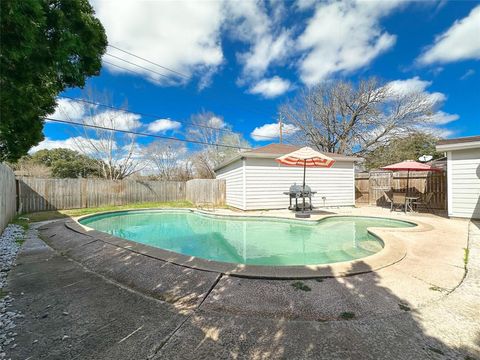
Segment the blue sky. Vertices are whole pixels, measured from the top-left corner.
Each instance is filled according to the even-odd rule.
[[[444,137],[460,137],[480,134],[480,119],[478,107],[480,103],[480,1],[430,1],[418,2],[392,1],[354,1],[336,2],[303,0],[288,2],[270,0],[265,2],[204,1],[195,3],[178,1],[134,2],[96,1],[92,3],[107,32],[109,43],[186,75],[181,78],[156,66],[109,47],[108,53],[166,75],[168,79],[108,55],[103,60],[131,70],[123,70],[104,62],[100,76],[88,79],[87,87],[112,93],[112,105],[119,106],[128,101],[129,110],[156,115],[130,118],[127,127],[161,135],[181,137],[190,116],[203,110],[213,112],[255,146],[277,141],[275,125],[278,106],[296,95],[301,88],[336,79],[356,81],[373,75],[411,91],[422,91],[439,99],[432,129]],[[47,122],[44,132],[47,139],[36,148],[72,147],[71,136],[79,136],[70,126]],[[63,99],[57,112],[51,117],[77,120],[87,114],[82,104]],[[81,97],[82,89],[68,89],[63,95]],[[151,140],[142,139],[143,144]]]

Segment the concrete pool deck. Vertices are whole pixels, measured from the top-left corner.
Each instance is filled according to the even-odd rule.
[[[476,358],[480,356],[480,325],[478,319],[480,311],[480,225],[461,220],[446,219],[439,216],[392,214],[394,218],[428,223],[432,229],[419,232],[400,232],[395,234],[405,245],[406,255],[401,261],[377,271],[346,277],[335,277],[318,280],[301,280],[303,291],[293,286],[295,280],[272,280],[241,278],[180,266],[101,241],[91,236],[74,232],[64,226],[64,220],[47,224],[38,232],[44,241],[32,238],[25,243],[16,268],[9,274],[9,289],[16,300],[14,305],[26,315],[17,329],[19,346],[8,354],[13,358],[77,358],[126,359],[135,358],[176,359],[200,358],[377,359],[407,358],[418,359],[457,359]],[[375,208],[333,209],[335,213],[370,216],[389,216],[390,212]],[[471,249],[466,278],[463,260],[466,246]],[[276,212],[267,215],[282,216]]]

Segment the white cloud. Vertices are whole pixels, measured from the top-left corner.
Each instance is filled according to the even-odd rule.
[[[181,127],[181,123],[177,121],[175,121],[168,119],[158,119],[148,124],[148,130],[155,133],[164,133],[170,130],[176,130],[180,128]]]
[[[68,99],[60,98],[57,102],[57,106],[54,113],[48,116],[52,119],[78,123],[83,123],[89,125],[101,126],[121,130],[134,130],[139,128],[143,125],[140,120],[141,116],[139,115],[119,110],[108,110],[100,112],[96,110],[97,106],[84,103]]]
[[[252,87],[249,92],[253,94],[260,94],[267,98],[272,98],[280,95],[284,93],[289,90],[291,85],[289,81],[281,78],[277,76],[273,76],[275,77],[268,79],[264,79],[259,82]]]
[[[296,8],[301,11],[303,11],[311,8],[315,5],[316,1],[317,0],[297,0],[295,3]]]
[[[421,54],[418,60],[421,64],[445,63],[469,59],[480,59],[480,42],[478,38],[480,31],[480,5],[473,9],[467,17],[457,21],[444,33],[436,37],[434,44]]]
[[[107,110],[102,112],[95,114],[91,116],[87,116],[82,119],[82,122],[88,125],[93,125],[116,129],[121,130],[125,130],[129,131],[139,129],[142,125],[140,120],[141,116],[139,115],[117,110]]]
[[[421,94],[432,107],[433,113],[429,115],[418,116],[419,130],[430,132],[443,135],[447,134],[448,130],[437,127],[460,119],[458,114],[452,114],[439,110],[446,100],[447,98],[445,94],[438,92],[429,92],[428,89],[432,84],[433,82],[422,80],[418,77],[408,79],[391,81],[384,86],[389,88],[392,96],[407,96],[411,94]]]
[[[227,124],[226,123],[222,118],[215,116],[213,116],[208,120],[207,125],[208,126],[220,129],[225,128]]]
[[[279,137],[279,123],[269,123],[271,124],[266,124],[260,127],[255,128],[250,135],[254,140],[259,141],[271,141]],[[283,124],[283,129],[284,135],[290,135],[299,130],[298,128],[291,124]]]
[[[437,112],[427,117],[423,117],[423,119],[425,119],[432,124],[437,125],[444,125],[457,120],[459,119],[459,115],[455,114],[450,114],[443,111],[437,111]]]
[[[460,80],[465,80],[472,76],[476,73],[474,69],[468,69],[460,78]]]
[[[285,29],[281,25],[281,21],[285,15],[284,3],[280,2],[271,4],[272,11],[269,13],[264,3],[253,1],[225,1],[225,9],[227,16],[226,27],[232,38],[237,39],[249,45],[248,50],[237,54],[237,58],[243,65],[242,76],[240,81],[241,85],[244,81],[261,78],[272,64],[280,62],[290,56],[289,51],[293,46],[293,42],[290,31]]]
[[[289,32],[283,31],[276,39],[270,34],[265,34],[257,39],[250,50],[250,51],[239,55],[239,59],[244,63],[243,71],[245,76],[256,78],[264,75],[270,65],[275,62],[284,59],[287,55],[292,44]]]
[[[446,96],[442,93],[438,92],[428,92],[427,89],[433,82],[422,80],[417,76],[410,79],[392,81],[386,84],[386,86],[390,91],[393,96],[403,96],[417,93],[421,93],[426,96],[427,100],[430,101],[433,106],[439,106],[446,100]]]
[[[401,1],[350,1],[346,2],[337,2],[321,3],[317,5],[314,16],[309,20],[305,30],[298,39],[298,49],[307,52],[306,56],[300,61],[299,68],[302,80],[308,85],[313,85],[332,76],[337,73],[346,73],[354,71],[366,66],[375,58],[392,47],[396,41],[396,36],[382,30],[379,24],[382,17],[387,15],[394,9],[401,5]]]
[[[53,114],[48,115],[48,117],[58,120],[71,121],[75,121],[81,119],[85,115],[87,107],[85,103],[79,102],[73,100],[62,98],[57,99],[57,105]]]
[[[81,136],[77,136],[59,140],[54,140],[50,138],[46,138],[36,146],[30,149],[29,153],[32,154],[40,150],[45,149],[65,148],[84,153],[94,153],[91,144],[93,144],[96,146],[100,145],[101,141],[94,139],[88,140]],[[89,149],[92,149],[90,152]]]
[[[199,2],[191,1],[151,1],[147,2],[127,1],[105,1],[99,0],[93,2],[96,13],[106,30],[109,43],[161,65],[175,70],[190,76],[196,72],[204,72],[217,67],[223,62],[223,56],[220,40],[220,29],[223,19],[222,2],[218,1]],[[146,78],[152,78],[160,83],[165,83],[165,79],[160,76],[109,56],[105,56],[105,60],[126,68],[145,74]],[[173,77],[173,74],[153,65],[109,47],[107,51],[112,54],[139,64],[147,68]],[[109,70],[116,72],[126,72],[106,64]]]

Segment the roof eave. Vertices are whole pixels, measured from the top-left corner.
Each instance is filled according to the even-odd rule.
[[[436,146],[436,150],[439,152],[449,151],[458,150],[464,150],[471,149],[480,148],[480,141],[474,141],[472,142],[464,142],[445,144],[440,144]]]
[[[222,163],[214,168],[214,173],[215,172],[233,163],[238,160],[245,158],[258,158],[271,159],[275,159],[284,155],[284,153],[276,154],[255,153],[241,153]],[[334,156],[329,155],[336,161],[353,162],[363,162],[364,158],[352,156],[346,156],[342,155]]]

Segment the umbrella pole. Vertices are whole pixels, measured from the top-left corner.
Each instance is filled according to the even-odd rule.
[[[306,171],[306,160],[304,160],[304,166],[303,183],[303,195],[302,193],[303,205],[302,212],[306,211],[305,210],[305,187]]]
[[[408,170],[407,173],[407,183],[406,196],[410,195],[409,194],[409,174],[410,170]]]

